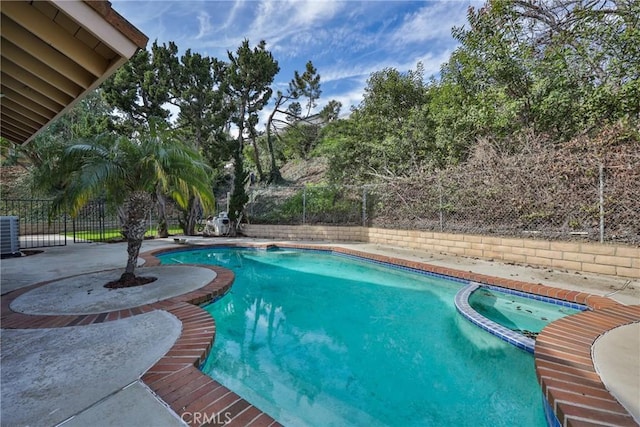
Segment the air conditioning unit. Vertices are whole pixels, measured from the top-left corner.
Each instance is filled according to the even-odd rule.
[[[21,255],[20,252],[19,227],[19,217],[15,216],[0,216],[0,245],[1,249],[0,253],[2,257],[13,256],[17,256]]]

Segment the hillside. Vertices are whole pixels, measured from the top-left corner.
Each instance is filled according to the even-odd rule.
[[[290,161],[281,168],[281,173],[288,185],[295,186],[299,186],[307,184],[318,184],[326,181],[326,173],[328,169],[328,160],[324,156],[307,160],[297,159]]]
[[[0,194],[3,199],[17,199],[32,198],[30,188],[26,181],[28,176],[28,171],[24,168],[20,166],[0,166]]]

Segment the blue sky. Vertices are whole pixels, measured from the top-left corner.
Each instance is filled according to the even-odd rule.
[[[438,73],[441,64],[446,61],[457,44],[451,36],[451,27],[465,25],[468,5],[479,7],[483,3],[473,0],[404,1],[256,0],[198,1],[150,1],[112,0],[113,7],[149,37],[151,43],[157,39],[159,43],[174,41],[182,52],[190,47],[195,52],[227,60],[226,50],[234,51],[246,37],[254,47],[263,38],[280,66],[280,72],[276,77],[276,86],[285,89],[295,70],[302,72],[307,61],[311,59],[320,74],[323,92],[319,104],[320,108],[333,98],[343,103],[342,114],[348,113],[351,106],[360,103],[366,82],[371,73],[389,67],[404,71],[415,68],[419,60],[423,63],[427,77]]]

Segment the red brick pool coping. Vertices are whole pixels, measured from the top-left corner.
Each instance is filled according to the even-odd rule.
[[[640,305],[626,306],[607,298],[580,292],[457,270],[388,256],[368,253],[341,247],[298,244],[231,244],[209,246],[279,247],[326,250],[511,289],[587,305],[591,310],[555,321],[542,331],[536,340],[535,357],[536,373],[544,395],[562,426],[639,426],[629,413],[605,387],[593,364],[591,348],[596,339],[605,332],[620,326],[640,321]],[[14,299],[27,291],[52,282],[46,281],[2,295],[0,318],[3,328],[43,328],[85,325],[120,319],[159,309],[175,315],[182,323],[182,333],[171,349],[142,376],[142,381],[190,425],[203,425],[192,414],[201,414],[199,420],[219,421],[217,425],[236,426],[279,426],[274,419],[197,369],[210,353],[215,335],[215,323],[209,314],[197,305],[211,301],[225,294],[231,286],[235,277],[231,271],[219,267],[196,265],[214,270],[218,274],[214,280],[198,290],[155,303],[128,309],[89,315],[38,316],[12,312],[9,306]],[[147,267],[159,265],[158,254],[186,248],[179,246],[141,253]],[[196,245],[187,249],[200,249],[206,246]]]

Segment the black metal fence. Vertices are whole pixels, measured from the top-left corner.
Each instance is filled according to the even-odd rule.
[[[72,218],[72,233],[74,243],[93,242],[101,242],[121,238],[120,224],[116,213],[108,210],[104,201],[93,201],[83,207],[76,217]]]
[[[20,248],[25,249],[56,246],[63,246],[67,244],[68,222],[68,216],[63,213],[55,213],[50,216],[51,208],[51,200],[39,199],[0,199],[0,215],[5,216],[15,216],[19,217]]]
[[[75,243],[102,242],[120,238],[120,227],[117,215],[107,210],[106,205],[103,201],[94,201],[85,206],[75,218],[71,218],[68,214],[62,212],[50,214],[53,201],[45,199],[1,199],[0,204],[0,216],[19,216],[19,223],[20,249],[24,249],[59,246],[65,246],[70,238]]]
[[[77,216],[71,220],[72,234],[75,243],[115,241],[122,239],[121,224],[118,214],[115,208],[111,207],[104,201],[99,200],[90,202],[81,209]],[[167,204],[168,217],[167,221],[170,232],[176,232],[179,228],[179,221],[177,217],[177,213],[170,204]],[[147,230],[145,237],[157,237],[157,225],[158,221],[155,212],[151,212],[147,221]]]
[[[0,216],[18,216],[19,220],[20,249],[59,246],[67,245],[67,239],[73,239],[73,243],[81,243],[115,241],[122,239],[120,220],[115,209],[109,207],[105,202],[100,200],[90,202],[72,219],[70,215],[61,212],[50,215],[52,204],[52,200],[42,199],[0,199]],[[153,214],[149,215],[147,237],[157,237],[157,218]],[[169,231],[173,233],[179,232],[179,222],[175,208],[168,219]]]
[[[19,221],[20,249],[57,246],[65,246],[70,238],[75,243],[102,242],[110,242],[122,240],[121,224],[116,209],[109,206],[105,201],[99,200],[90,202],[82,208],[75,217],[62,213],[56,213],[50,216],[52,201],[45,199],[0,199],[0,216],[17,216]],[[167,223],[170,235],[182,234],[179,210],[170,203],[166,203]],[[148,217],[146,238],[153,238],[158,236],[157,228],[158,218],[154,209]],[[197,228],[196,232],[202,232],[202,228]],[[198,221],[204,223],[204,216]],[[225,208],[222,203],[220,207]]]

